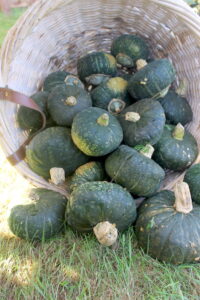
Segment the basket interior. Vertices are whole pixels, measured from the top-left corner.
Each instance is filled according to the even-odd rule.
[[[188,83],[187,97],[192,107],[194,114],[194,121],[187,127],[200,142],[198,130],[200,115],[199,97],[200,91],[200,50],[195,36],[184,21],[164,8],[151,1],[115,0],[87,0],[59,1],[50,7],[42,5],[39,17],[33,10],[31,17],[32,22],[26,24],[27,28],[24,32],[23,25],[12,39],[12,49],[7,57],[7,61],[3,61],[2,75],[5,85],[29,96],[40,88],[44,78],[51,72],[59,69],[68,71],[76,74],[76,64],[79,57],[89,52],[98,50],[109,51],[112,40],[123,33],[136,33],[146,39],[150,47],[152,57],[157,58],[168,57],[173,63],[177,71],[175,86],[181,80],[186,79]],[[0,114],[2,139],[1,143],[7,155],[11,154],[16,151],[27,135],[16,126],[16,106],[2,100]],[[21,162],[17,167],[21,173],[29,178],[34,184],[47,187],[47,183],[29,169],[25,162]],[[166,180],[165,185],[172,184],[179,174],[169,173]]]

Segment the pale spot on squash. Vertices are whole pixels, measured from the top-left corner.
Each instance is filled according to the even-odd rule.
[[[114,77],[116,78],[111,78],[111,79],[107,81],[107,87],[112,91],[117,92],[115,93],[120,93],[125,91],[128,85],[128,82],[122,78],[120,77]]]

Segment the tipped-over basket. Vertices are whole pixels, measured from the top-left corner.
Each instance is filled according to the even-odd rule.
[[[28,9],[9,32],[6,38],[1,51],[1,65],[2,87],[6,87],[30,96],[40,88],[44,78],[51,72],[60,69],[65,69],[75,74],[77,59],[90,51],[99,50],[109,51],[112,40],[123,33],[135,33],[143,37],[148,41],[153,56],[157,58],[167,57],[174,63],[177,73],[175,86],[182,80],[187,80],[188,86],[187,97],[192,107],[194,114],[194,121],[187,127],[200,143],[200,19],[184,1],[180,0],[71,0],[39,0]],[[19,129],[16,124],[17,105],[1,99],[0,104],[0,143],[7,157],[16,151],[26,138],[26,133]],[[31,171],[25,161],[21,161],[15,168],[35,185],[53,189],[58,189]],[[172,188],[175,182],[181,178],[183,174],[169,172],[164,187]]]

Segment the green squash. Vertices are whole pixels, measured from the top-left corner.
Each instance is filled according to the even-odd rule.
[[[88,92],[87,92],[83,89],[78,87],[67,85],[62,84],[54,88],[50,94],[48,98],[48,109],[50,114],[52,118],[56,123],[58,125],[70,127],[74,118],[77,113],[91,106],[92,106],[92,101],[90,96]]]
[[[191,108],[186,98],[179,95],[175,92],[171,90],[168,93],[165,97],[161,98],[158,99],[164,110],[166,117],[167,123],[175,125],[179,123],[180,123],[184,125],[192,121],[193,117],[192,109]]]
[[[131,105],[124,109],[122,113],[117,117],[122,127],[124,136],[124,143],[130,146],[134,146],[140,144],[146,145],[145,144],[149,143],[153,145],[158,142],[162,135],[165,123],[165,116],[164,111],[162,107],[158,101],[151,99],[143,99]]]
[[[53,127],[46,129],[35,136],[27,147],[26,150],[26,160],[30,168],[37,174],[45,178],[50,178],[50,169],[55,167],[60,168],[64,168],[66,176],[70,175],[80,166],[87,162],[88,162],[89,158],[82,153],[73,143],[70,129],[62,127]]]
[[[122,78],[118,77],[114,77],[102,83],[99,86],[92,90],[91,95],[93,103],[93,106],[102,108],[103,109],[108,110],[112,113],[116,114],[122,111],[124,107],[125,106],[131,104],[132,102],[129,95],[127,90],[128,82]],[[113,101],[111,107],[110,106],[111,101]],[[124,106],[123,104],[124,101]]]
[[[87,155],[96,157],[99,156],[103,156],[115,150],[121,143],[123,138],[123,134],[122,129],[117,119],[108,112],[100,108],[94,107],[86,109],[81,112],[77,114],[73,121],[72,126],[72,139],[75,144],[81,151]]]
[[[175,78],[175,71],[173,66],[168,59],[160,59],[152,61],[138,71],[132,77],[129,81],[128,90],[130,94],[134,99],[155,98],[164,97],[167,93],[171,84]]]
[[[150,196],[157,192],[160,187],[165,176],[164,170],[155,162],[151,159],[145,155],[126,145],[122,145],[114,152],[107,157],[105,164],[105,168],[108,175],[117,183],[121,185],[127,189],[127,190],[135,195],[142,196]]]
[[[142,247],[145,252],[154,258],[167,263],[178,264],[200,262],[200,207],[196,204],[192,205],[192,200],[188,191],[188,187],[186,183],[182,183],[175,187],[175,195],[173,192],[166,190],[162,191],[145,201],[142,205],[139,211],[139,216],[136,223],[136,234],[139,246]]]
[[[103,181],[105,178],[105,173],[101,163],[94,161],[92,161],[81,166],[76,170],[71,179],[70,184],[70,189],[73,190],[73,189],[78,187],[82,184],[87,182],[96,181]]]
[[[196,164],[196,165],[191,166],[186,172],[184,179],[184,180],[189,186],[193,201],[197,203],[198,204],[200,204],[200,164]]]
[[[68,75],[72,75],[68,72],[64,71],[56,71],[51,73],[44,79],[43,86],[43,90],[49,92],[49,94],[52,90],[54,88],[58,85],[63,84],[65,80]]]
[[[136,209],[135,202],[131,195],[127,191],[117,184],[105,182],[89,182],[83,184],[78,187],[72,192],[67,205],[66,215],[66,219],[69,225],[74,229],[80,232],[88,232],[92,231],[93,227],[99,223],[105,221],[109,221],[110,223],[114,223],[119,231],[124,231],[133,223],[136,218]]]
[[[30,241],[37,240],[44,241],[54,236],[59,233],[62,229],[65,222],[65,212],[66,208],[67,200],[64,196],[56,192],[49,190],[38,188],[31,191],[30,199],[33,200],[32,203],[21,205],[14,206],[11,211],[8,221],[10,229],[15,235],[23,239],[30,240]]]
[[[145,41],[140,37],[135,35],[127,34],[123,34],[115,39],[112,44],[111,49],[111,51],[112,55],[116,57],[117,63],[125,67],[134,67],[137,60],[140,59],[147,59],[149,55],[149,50],[147,45]]]
[[[43,122],[41,114],[37,111],[30,108],[24,106],[20,106],[18,111],[17,114],[17,122],[20,128],[24,130],[30,130],[35,131],[39,130],[42,126],[42,122]],[[46,116],[47,120],[47,122],[49,118],[47,110],[47,103],[48,95],[50,95],[46,92],[38,92],[31,96],[31,97],[44,113]]]
[[[81,57],[78,61],[77,66],[78,76],[79,76],[81,80],[93,85],[98,85],[109,78],[110,77],[115,75],[117,71],[117,66],[115,58],[111,55],[107,53],[103,52],[92,52],[94,53],[90,53],[85,56]]]
[[[154,154],[153,159],[164,168],[166,168],[175,171],[181,171],[185,169],[191,165],[195,160],[198,154],[198,148],[197,143],[194,137],[188,132],[184,128],[184,127],[179,124],[176,127],[172,125],[166,125],[164,129],[163,134],[161,138],[155,146],[155,150]]]

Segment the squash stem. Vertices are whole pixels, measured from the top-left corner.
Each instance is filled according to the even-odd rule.
[[[107,127],[109,124],[109,115],[106,113],[102,114],[97,120],[97,122],[100,126],[104,126]]]
[[[77,99],[73,96],[68,97],[65,101],[65,104],[69,106],[75,106],[77,103]]]
[[[108,111],[113,114],[118,114],[122,112],[126,105],[124,101],[120,99],[115,98],[111,100],[108,106]]]
[[[153,146],[150,144],[148,144],[144,146],[139,152],[145,156],[151,159],[155,150]]]
[[[105,222],[101,222],[96,225],[93,229],[94,233],[96,237],[99,242],[100,243],[105,246],[111,246],[116,243],[118,236],[118,231],[115,224],[111,224],[110,222],[106,221]]]
[[[189,188],[188,184],[184,182],[176,183],[174,192],[175,194],[175,205],[174,205],[177,212],[183,213],[185,214],[190,213],[193,209],[191,194]]]
[[[63,168],[59,168],[53,167],[55,168],[51,168],[50,171],[51,182],[56,185],[60,185],[64,183],[65,181],[65,170]]]
[[[179,122],[172,133],[173,137],[178,140],[182,141],[184,137],[185,133],[185,129]]]
[[[139,59],[136,61],[136,65],[137,71],[138,71],[147,65],[147,61],[143,59]]]
[[[179,96],[183,96],[184,97],[186,95],[188,87],[188,83],[186,78],[182,79],[184,80],[181,80],[179,85],[177,89],[176,88],[176,92]]]
[[[136,112],[127,112],[125,115],[125,120],[128,121],[132,122],[136,122],[140,120],[140,115]]]

